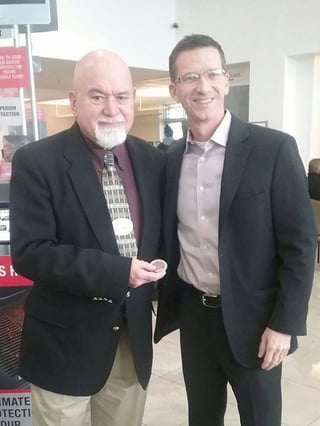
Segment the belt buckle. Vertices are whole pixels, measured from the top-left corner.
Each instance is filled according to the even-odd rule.
[[[219,295],[211,295],[203,294],[202,297],[202,304],[207,307],[210,308],[217,308],[221,305],[220,304],[216,304],[216,306],[213,304],[208,303],[208,300],[212,300],[217,299],[215,300],[216,302],[219,298]]]

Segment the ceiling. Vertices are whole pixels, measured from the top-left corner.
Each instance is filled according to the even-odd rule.
[[[49,58],[43,57],[35,60],[34,69],[37,69],[41,72],[35,72],[34,75],[36,98],[37,102],[53,101],[68,98],[68,92],[72,87],[72,79],[75,61]],[[167,71],[159,70],[130,67],[137,93],[137,108],[142,110],[145,108],[159,108],[163,105],[173,103],[168,90],[169,79]],[[151,95],[146,92],[146,89],[155,88],[159,88],[156,95]],[[160,94],[160,88],[162,89]]]

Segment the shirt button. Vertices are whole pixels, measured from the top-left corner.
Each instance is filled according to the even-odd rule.
[[[208,274],[210,278],[214,275],[213,274],[212,272],[208,272],[210,273]]]
[[[200,218],[202,222],[203,221],[205,220],[205,216],[201,216]]]
[[[202,187],[201,185],[199,189],[201,190],[199,191],[201,191],[205,190],[204,189],[203,185]]]
[[[200,161],[203,162],[205,161],[205,157],[200,157]]]
[[[118,326],[114,326],[112,327],[113,331],[119,331],[120,327]]]

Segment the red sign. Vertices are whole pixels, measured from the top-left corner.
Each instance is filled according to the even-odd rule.
[[[14,270],[12,264],[11,256],[7,255],[2,255],[0,258],[0,287],[9,287],[26,286],[30,286],[34,283],[32,281],[24,277],[17,274]]]
[[[0,88],[10,88],[29,87],[29,79],[27,63],[27,55],[25,47],[0,47]]]

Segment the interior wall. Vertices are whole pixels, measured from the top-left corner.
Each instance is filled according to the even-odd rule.
[[[313,56],[320,53],[319,21],[320,11],[320,2],[316,0],[308,0],[307,4],[302,4],[300,0],[290,0],[290,7],[287,0],[271,0],[267,2],[254,2],[250,0],[244,0],[240,3],[236,0],[210,2],[206,0],[176,0],[177,22],[179,26],[177,33],[177,41],[186,34],[197,33],[209,34],[221,43],[226,55],[227,63],[250,62],[250,76],[249,121],[268,121],[269,126],[283,130],[286,121],[286,131],[296,136],[300,136],[298,143],[302,157],[306,163],[311,154],[310,146],[314,146],[316,134],[312,131],[310,137],[302,130],[306,126],[312,127],[313,115],[313,109],[308,107],[309,114],[289,120],[284,96],[286,84],[285,75],[287,58],[308,54]],[[291,128],[287,126],[291,121]]]
[[[312,104],[313,104],[312,109],[311,134],[310,158],[320,158],[320,55],[317,55],[314,59],[314,77],[313,81]]]
[[[161,116],[159,111],[155,110],[147,113],[137,113],[132,127],[130,131],[130,134],[137,136],[147,141],[152,142],[159,141],[160,137],[159,133],[160,131],[160,124]]]
[[[243,120],[248,121],[249,115],[249,85],[241,85],[237,86],[230,87],[229,92],[225,99],[225,107],[238,117]]]
[[[315,95],[316,91],[319,93],[318,85],[320,76],[316,76],[315,58],[314,55],[303,55],[287,59],[285,74],[284,111],[284,129],[292,132],[299,142],[299,149],[306,168],[310,159],[320,153],[319,134],[319,125],[316,124],[319,120],[319,116],[315,117],[315,111],[319,112],[320,104],[320,97]],[[314,143],[317,139],[318,143]]]
[[[171,27],[175,19],[175,2],[170,0],[161,0],[161,2],[154,2],[147,0],[137,0],[133,2],[126,0],[109,1],[101,0],[90,0],[89,5],[87,0],[57,0],[58,31],[32,34],[33,54],[39,56],[63,59],[77,60],[84,54],[93,49],[102,48],[113,50],[120,54],[127,62],[131,66],[146,68],[167,69],[168,50],[173,46],[175,38],[175,29]]]
[[[68,128],[73,124],[74,120],[73,116],[70,113],[70,107],[65,108],[61,108],[57,110],[55,105],[42,104],[41,107],[45,112],[47,126],[47,130],[48,136],[64,130]]]

